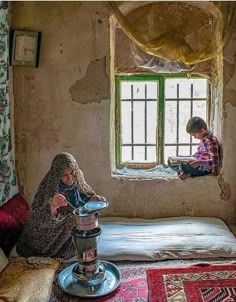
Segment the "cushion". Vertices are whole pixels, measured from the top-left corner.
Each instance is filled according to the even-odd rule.
[[[29,206],[22,196],[19,194],[17,194],[1,207],[0,208],[0,230],[1,228],[0,236],[0,246],[6,255],[8,256],[11,250],[17,242],[29,213]]]
[[[20,257],[11,259],[8,265],[4,271],[0,275],[0,301],[17,302],[44,302],[49,301],[52,285],[54,279],[54,275],[59,266],[59,261],[48,258],[40,257],[31,257],[27,258]]]
[[[103,218],[101,221],[102,233],[98,242],[98,250],[99,258],[110,261],[121,261],[125,260],[136,261],[149,261],[171,259],[204,258],[236,257],[236,239],[227,226],[223,221],[217,218],[203,217],[172,217],[174,218],[153,219],[147,220],[143,219],[121,218]]]
[[[8,258],[7,258],[1,248],[0,249],[0,273],[2,272],[5,267],[6,267],[9,262]]]

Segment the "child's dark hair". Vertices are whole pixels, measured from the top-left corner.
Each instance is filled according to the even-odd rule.
[[[202,118],[198,117],[192,117],[188,122],[186,128],[187,133],[196,133],[198,132],[202,129],[207,129],[207,125],[205,121]]]

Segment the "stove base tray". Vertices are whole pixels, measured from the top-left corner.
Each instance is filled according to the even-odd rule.
[[[97,285],[93,286],[86,286],[83,284],[73,276],[73,268],[79,263],[74,263],[66,268],[62,271],[60,273],[58,277],[58,282],[61,289],[67,293],[75,296],[82,297],[100,297],[108,294],[115,290],[119,286],[121,279],[120,273],[116,265],[112,263],[104,261],[99,261],[99,264],[103,264],[105,271],[105,278],[103,282]]]

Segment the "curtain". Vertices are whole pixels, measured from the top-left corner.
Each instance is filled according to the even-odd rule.
[[[214,58],[221,52],[230,35],[231,30],[235,22],[236,17],[236,2],[209,2],[199,1],[191,2],[179,1],[165,2],[161,1],[157,2],[139,2],[139,6],[128,10],[127,6],[132,4],[124,2],[120,6],[119,2],[108,1],[108,4],[119,25],[131,40],[140,48],[147,53],[154,56],[172,61],[177,61],[186,64],[194,64]]]
[[[8,1],[0,1],[0,206],[9,200],[13,196],[18,192],[15,172],[12,154],[11,135],[10,105],[9,96],[9,20],[8,16],[9,12]]]

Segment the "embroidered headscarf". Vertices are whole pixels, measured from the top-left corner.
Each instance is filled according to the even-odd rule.
[[[63,152],[56,155],[52,162],[50,169],[43,179],[35,196],[32,204],[32,208],[44,205],[46,206],[50,198],[51,198],[58,192],[59,188],[60,180],[66,168],[72,168],[74,172],[76,185],[78,186],[79,190],[82,194],[85,194],[91,196],[96,194],[89,185],[85,182],[84,178],[83,173],[80,169],[75,159],[70,153]]]

